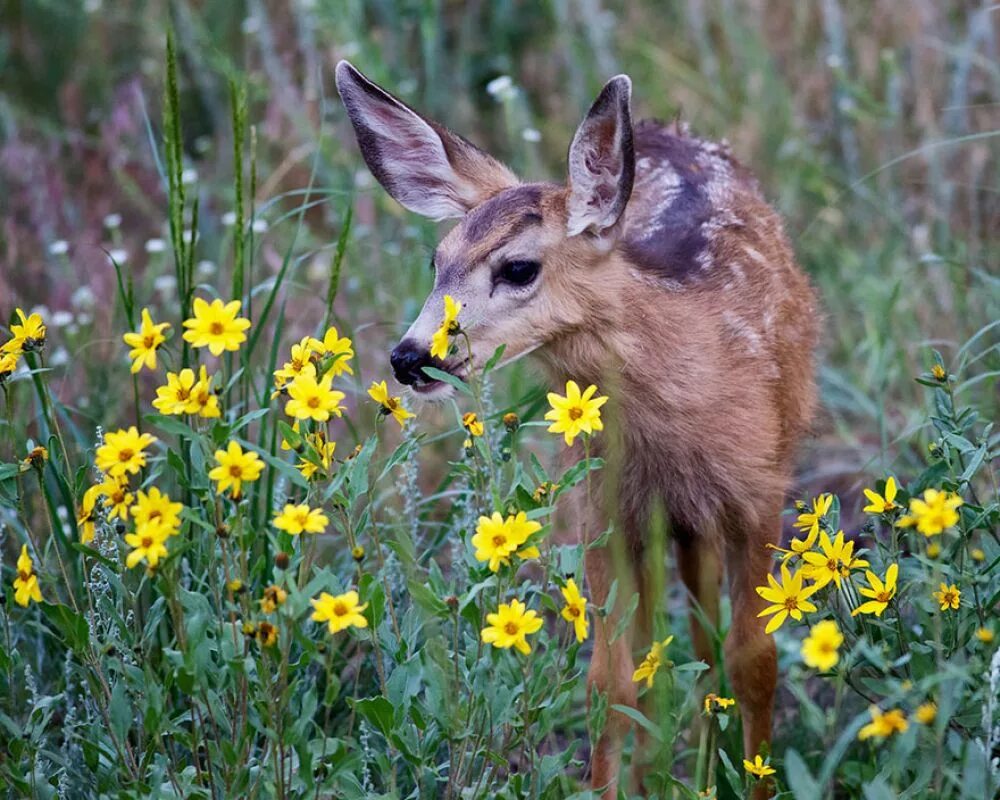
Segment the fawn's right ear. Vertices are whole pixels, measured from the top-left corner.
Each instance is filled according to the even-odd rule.
[[[517,179],[507,168],[460,136],[426,119],[364,76],[347,61],[341,60],[336,67],[336,84],[353,126],[362,155],[373,175],[396,201],[412,211],[435,220],[462,216],[469,210],[503,189],[517,185]]]
[[[599,236],[618,221],[625,209],[633,188],[635,163],[630,105],[632,83],[627,75],[619,75],[608,81],[596,99],[578,129],[571,144],[568,157],[569,167],[568,235],[573,236],[588,230]]]

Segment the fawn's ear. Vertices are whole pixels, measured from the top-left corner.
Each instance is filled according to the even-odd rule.
[[[348,62],[341,60],[336,67],[336,84],[353,126],[362,155],[371,172],[392,197],[411,211],[436,220],[463,216],[466,212],[497,192],[517,184],[517,178],[503,165],[461,137],[438,124],[426,119],[364,76]]]
[[[632,192],[635,164],[630,106],[631,80],[627,75],[619,75],[607,82],[576,132],[568,152],[570,193],[568,205],[568,235],[573,236],[588,230],[599,235],[619,220]]]

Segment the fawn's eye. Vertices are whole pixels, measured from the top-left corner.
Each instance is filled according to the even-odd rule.
[[[541,268],[541,264],[537,261],[523,260],[516,260],[506,262],[502,265],[496,276],[498,279],[516,286],[525,286],[531,283],[537,276]]]

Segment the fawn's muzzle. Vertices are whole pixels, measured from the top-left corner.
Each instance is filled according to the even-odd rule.
[[[411,386],[419,382],[426,382],[430,379],[421,371],[423,367],[432,365],[433,361],[428,351],[418,346],[413,340],[404,339],[393,350],[390,355],[390,362],[396,378],[400,383]]]

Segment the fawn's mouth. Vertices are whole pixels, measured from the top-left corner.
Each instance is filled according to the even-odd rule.
[[[422,379],[411,385],[411,389],[424,399],[433,401],[446,399],[454,393],[454,387],[444,381],[433,378],[425,375]],[[468,378],[470,358],[454,363],[443,363],[434,367],[464,381]]]

